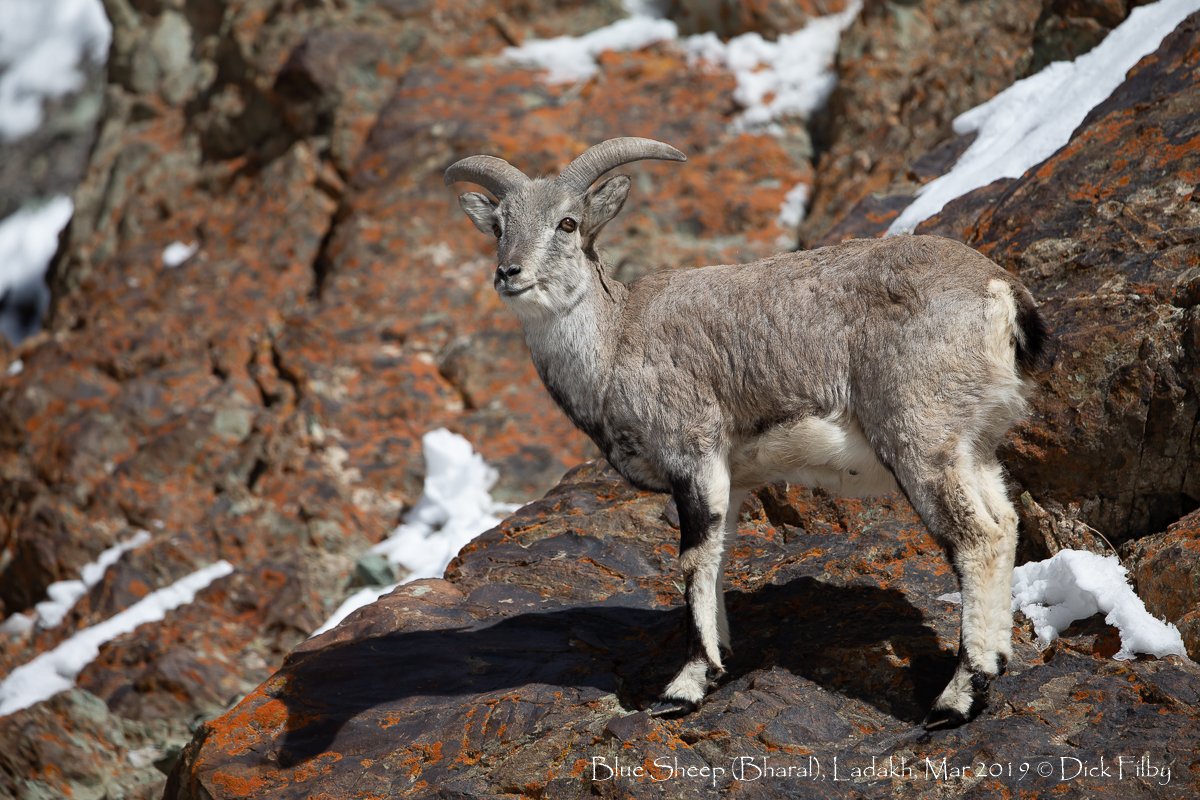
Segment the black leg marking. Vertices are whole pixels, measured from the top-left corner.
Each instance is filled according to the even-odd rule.
[[[657,716],[685,714],[695,710],[714,681],[724,673],[720,651],[720,577],[724,515],[722,506],[728,495],[728,485],[704,488],[696,480],[689,478],[672,481],[673,495],[679,512],[680,526],[680,562],[684,578],[687,613],[687,661],[663,692],[659,702],[650,709],[651,714]],[[708,493],[718,490],[722,503],[714,503]]]
[[[691,479],[680,479],[671,481],[672,494],[675,499],[680,521],[681,546],[680,551],[681,558],[690,550],[705,543],[713,534],[722,520],[721,516],[713,511],[696,482]]]

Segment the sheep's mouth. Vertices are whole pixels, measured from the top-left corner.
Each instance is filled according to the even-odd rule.
[[[515,297],[526,293],[536,287],[536,282],[521,287],[501,286],[497,286],[498,293],[506,297]]]

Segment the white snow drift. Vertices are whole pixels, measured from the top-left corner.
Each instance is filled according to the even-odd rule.
[[[629,17],[577,37],[565,36],[545,40],[531,39],[521,46],[506,48],[505,56],[514,61],[546,70],[546,80],[552,83],[580,82],[597,72],[596,58],[601,52],[637,50],[659,42],[676,41],[691,58],[727,69],[737,80],[734,98],[744,109],[735,122],[735,130],[768,128],[780,119],[791,117],[805,118],[822,105],[837,81],[832,68],[841,34],[858,15],[862,0],[852,0],[843,12],[815,19],[798,31],[782,35],[772,43],[753,31],[722,42],[713,32],[679,39],[676,23],[663,18],[662,8],[654,3],[625,1]]]
[[[128,608],[102,622],[78,632],[55,648],[14,669],[0,684],[0,718],[33,705],[72,687],[78,674],[98,656],[100,647],[118,636],[132,631],[144,623],[160,621],[172,610],[193,601],[197,594],[216,580],[233,572],[233,566],[225,561],[220,561],[188,575],[171,585],[155,591]]]
[[[506,58],[546,70],[546,80],[552,83],[578,82],[591,77],[597,70],[597,56],[603,51],[624,51],[640,49],[659,42],[677,41],[693,62],[702,62],[731,72],[736,80],[734,99],[743,109],[733,121],[733,130],[779,132],[779,122],[786,119],[806,119],[825,103],[837,82],[833,66],[841,33],[857,18],[862,6],[861,0],[852,0],[841,13],[817,18],[799,30],[781,36],[773,43],[754,31],[723,41],[712,32],[679,39],[676,23],[665,19],[661,4],[639,0],[626,0],[625,7],[631,16],[578,37],[564,36],[546,40],[530,40],[520,47],[506,48]],[[783,248],[794,244],[792,234],[804,217],[810,188],[802,183],[792,188],[781,206],[777,223],[784,232],[776,243]]]
[[[0,139],[16,139],[34,132],[43,122],[43,102],[80,90],[85,78],[79,68],[85,59],[98,63],[104,63],[111,38],[111,29],[100,0],[0,0]]]
[[[1017,178],[1064,146],[1091,110],[1109,97],[1139,60],[1158,48],[1164,38],[1188,15],[1200,9],[1200,0],[1164,0],[1137,8],[1095,48],[1071,62],[1054,62],[1036,74],[1017,82],[987,102],[958,116],[952,126],[958,135],[977,133],[976,139],[949,172],[920,188],[917,198],[890,224],[889,234],[912,232],[919,223],[940,211],[949,201],[1001,178]]]
[[[388,586],[364,588],[347,598],[328,620],[314,632],[314,636],[332,628],[356,609],[371,603],[401,584],[424,578],[440,577],[459,550],[478,535],[500,523],[502,515],[515,510],[516,506],[497,502],[491,498],[490,490],[497,480],[497,473],[472,448],[466,439],[445,429],[438,429],[425,434],[422,439],[426,468],[423,494],[417,503],[405,516],[405,520],[389,537],[373,547],[371,551],[385,556],[389,562],[407,572],[403,581]]]
[[[59,235],[70,220],[73,212],[73,204],[69,197],[59,196],[40,206],[23,208],[0,222],[0,296],[7,289],[25,284],[41,277],[57,249]]]
[[[47,600],[37,603],[34,608],[38,623],[43,629],[57,626],[74,605],[89,589],[100,581],[109,567],[117,562],[123,554],[144,544],[150,540],[150,534],[145,530],[136,532],[134,536],[103,551],[94,562],[86,564],[81,570],[79,579],[54,582],[47,587]]]
[[[515,61],[547,70],[546,80],[551,83],[567,83],[585,80],[597,71],[596,57],[602,52],[638,50],[658,42],[677,39],[677,28],[674,22],[638,14],[577,37],[565,36],[548,39],[531,39],[521,46],[506,49],[505,55]]]
[[[1046,647],[1074,622],[1101,613],[1105,614],[1105,622],[1118,629],[1122,646],[1113,658],[1123,660],[1132,659],[1138,653],[1156,656],[1175,655],[1188,657],[1177,627],[1151,615],[1129,584],[1126,570],[1115,556],[1102,556],[1086,551],[1064,550],[1045,560],[1015,567],[1013,581],[1013,610],[1022,612],[1033,624],[1039,646]],[[961,604],[961,594],[956,592],[940,596],[936,599]]]
[[[196,242],[187,243],[176,241],[165,247],[161,256],[163,266],[169,269],[172,269],[180,266],[193,257],[199,251],[199,244]]]
[[[842,32],[856,19],[861,9],[861,0],[852,0],[843,12],[814,19],[800,30],[782,35],[773,43],[754,31],[723,42],[712,32],[685,38],[682,43],[689,56],[724,67],[734,75],[737,82],[734,98],[744,109],[735,122],[735,129],[751,130],[768,129],[783,118],[806,118],[825,104],[836,83],[833,65]]]
[[[1074,621],[1087,618],[1097,613],[1106,613],[1105,621],[1119,630],[1122,647],[1114,658],[1124,660],[1134,658],[1137,653],[1161,656],[1173,654],[1187,657],[1183,642],[1177,627],[1152,616],[1128,583],[1125,569],[1114,556],[1102,556],[1085,551],[1063,550],[1049,559],[1020,566],[1015,569],[1013,584],[1013,609],[1019,609],[1033,624],[1040,646],[1045,647],[1055,639]]]

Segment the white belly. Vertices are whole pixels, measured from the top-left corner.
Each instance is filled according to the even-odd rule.
[[[898,487],[892,474],[876,457],[856,420],[848,417],[828,418],[809,417],[792,424],[775,427],[735,448],[731,460],[732,481],[736,487],[748,488],[780,480],[826,490],[841,496],[867,496],[895,491]]]

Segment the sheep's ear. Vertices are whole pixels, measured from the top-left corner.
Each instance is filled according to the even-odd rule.
[[[497,206],[489,197],[477,192],[470,192],[460,195],[459,204],[478,230],[490,236],[494,236],[494,229],[498,222],[496,211]]]
[[[592,241],[603,227],[621,210],[630,190],[631,182],[629,176],[617,175],[589,190],[584,198],[584,216],[582,228],[582,235],[585,241]]]

